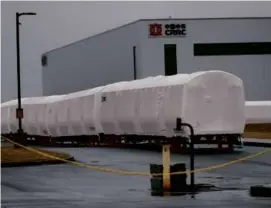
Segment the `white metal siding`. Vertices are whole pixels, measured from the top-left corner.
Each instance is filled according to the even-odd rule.
[[[197,43],[262,42],[271,42],[271,18],[261,19],[246,19],[226,19],[162,20],[146,20],[137,22],[70,45],[50,52],[48,54],[48,67],[43,67],[43,87],[44,95],[65,93],[78,91],[93,87],[120,81],[133,80],[133,46],[136,45],[137,49],[136,60],[137,58],[137,79],[151,76],[164,75],[164,44],[177,44],[177,61],[178,73],[190,73],[202,70],[223,70],[234,74],[241,78],[244,82],[246,94],[246,100],[271,100],[271,55],[208,56],[194,56],[193,45]],[[147,25],[151,23],[185,23],[187,28],[187,33],[186,37],[164,38],[148,38],[149,29]]]
[[[197,20],[160,20],[145,21],[141,29],[140,34],[142,40],[141,44],[145,47],[142,50],[142,56],[141,77],[153,75],[165,74],[164,65],[164,44],[177,44],[177,56],[178,73],[189,73],[201,70],[222,70],[227,71],[236,75],[243,79],[245,87],[247,100],[271,100],[271,55],[255,55],[223,56],[194,56],[193,45],[195,43],[251,42],[271,42],[271,18],[267,19],[219,19]],[[148,38],[148,24],[153,23],[175,23],[186,24],[187,29],[187,33],[186,37],[170,38]]]
[[[133,59],[133,46],[138,45],[137,34],[137,26],[132,24],[121,28],[106,32],[102,34],[74,43],[62,48],[57,49],[47,53],[48,61],[48,66],[42,68],[43,78],[43,95],[68,93],[86,89],[106,84],[124,80],[131,80],[134,78]],[[138,50],[138,56],[140,55],[140,51]]]

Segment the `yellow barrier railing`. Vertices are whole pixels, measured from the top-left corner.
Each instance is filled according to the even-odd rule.
[[[105,168],[91,165],[77,161],[72,161],[60,158],[37,150],[20,144],[2,136],[2,138],[11,143],[27,150],[44,156],[50,158],[61,161],[90,169],[95,170],[106,172],[115,173],[125,175],[132,175],[147,176],[151,177],[152,176],[160,176],[164,175],[163,173],[159,174],[153,174],[145,172],[140,172],[126,171],[115,169]],[[196,173],[198,172],[209,171],[229,166],[238,163],[245,161],[258,156],[262,155],[266,153],[271,152],[271,147],[257,153],[244,157],[234,160],[221,164],[211,166],[204,168],[200,168],[193,171],[189,171],[191,170],[176,172],[166,174],[168,175],[189,174],[193,172]]]

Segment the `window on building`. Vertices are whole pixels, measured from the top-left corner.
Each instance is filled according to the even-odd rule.
[[[168,76],[177,74],[177,53],[176,44],[165,44],[164,47],[164,53],[165,71],[165,75]]]
[[[42,65],[43,66],[47,66],[48,62],[47,64],[48,60],[46,59],[48,59],[46,55],[43,55],[41,59]]]
[[[194,56],[217,56],[222,55],[226,56],[231,55],[256,55],[271,54],[271,42],[250,42],[248,43],[200,43],[194,44]]]

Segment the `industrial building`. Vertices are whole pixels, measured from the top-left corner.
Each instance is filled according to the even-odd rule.
[[[196,71],[215,70],[223,70],[236,75],[244,81],[246,100],[271,100],[271,17],[269,18],[216,18],[194,19],[142,19],[102,33],[44,53],[41,57],[43,82],[43,96],[47,95],[69,93],[121,81],[127,81],[151,76],[164,75],[171,75],[179,73],[191,73]]]

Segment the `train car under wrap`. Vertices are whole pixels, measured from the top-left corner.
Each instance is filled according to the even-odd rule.
[[[97,107],[96,110],[100,111],[100,118],[98,118],[99,121],[102,128],[102,133],[110,135],[120,135],[122,131],[121,130],[116,119],[116,112],[117,108],[121,108],[122,106],[123,105],[118,105],[118,92],[124,87],[127,82],[119,82],[106,86],[101,92],[101,98],[100,103]]]
[[[14,102],[8,106],[8,115],[9,125],[10,133],[12,133],[13,134],[18,132],[18,120],[16,116],[16,109],[18,108],[18,104],[17,100],[14,100]],[[21,105],[23,106],[25,102],[28,102],[26,101],[30,98],[22,98],[21,101]]]
[[[83,127],[83,131],[82,134],[85,135],[89,135],[94,136],[92,135],[97,135],[100,133],[102,133],[101,126],[99,122],[97,122],[99,115],[100,114],[97,114],[98,103],[99,103],[101,98],[100,95],[101,92],[104,88],[104,86],[102,86],[91,89],[83,95],[79,101],[83,103],[83,107],[81,110],[81,114],[82,118],[81,121],[80,121]]]
[[[246,101],[245,105],[246,123],[249,124],[262,124],[267,123],[271,124],[271,101]],[[271,89],[270,90],[271,92]]]
[[[51,96],[44,97],[44,99],[39,103],[35,106],[35,112],[37,120],[37,125],[36,123],[38,130],[39,134],[37,135],[44,136],[49,136],[47,121],[48,112],[47,109],[49,104],[50,106],[50,103],[61,99],[64,96],[62,95],[55,95]]]
[[[139,121],[140,99],[140,93],[138,89],[142,88],[144,86],[153,80],[153,77],[148,77],[143,79],[130,81],[125,84],[122,89],[119,90],[117,99],[118,101],[118,106],[122,106],[116,109],[116,120],[123,134],[126,135],[130,134],[131,135],[135,135],[142,134],[143,132]]]
[[[18,101],[16,100],[12,100],[1,104],[1,134],[7,134],[11,133],[11,129],[10,124],[11,123],[9,117],[9,109],[11,105],[16,105]]]
[[[62,136],[58,128],[58,111],[59,107],[58,102],[61,102],[66,95],[61,95],[57,97],[53,97],[47,101],[44,107],[45,109],[46,128],[46,130],[45,130],[48,134],[50,136],[54,137],[58,137]]]
[[[135,89],[135,92],[139,94],[139,124],[142,130],[143,131],[139,134],[141,135],[158,136],[160,136],[159,129],[160,129],[158,115],[159,115],[161,111],[159,111],[159,104],[157,95],[159,87],[166,81],[166,77],[164,76],[156,76],[158,77],[154,77],[148,82],[147,82]]]
[[[244,92],[242,80],[237,77],[225,72],[217,71],[210,71],[206,72],[199,72],[191,74],[180,74],[172,76],[160,76],[144,79],[138,82],[134,81],[130,83],[113,85],[107,85],[105,92],[111,92],[114,96],[104,95],[105,100],[101,101],[102,105],[101,109],[102,119],[103,133],[120,135],[121,134],[132,135],[159,136],[174,137],[175,134],[173,130],[176,124],[176,117],[182,118],[184,122],[190,123],[195,129],[195,134],[200,135],[209,135],[242,134],[245,125],[244,104]],[[115,120],[120,125],[116,126],[121,129],[115,129]],[[111,129],[106,127],[105,124],[111,125]],[[129,125],[127,130],[124,121]],[[119,90],[119,96],[115,95]],[[126,90],[128,94],[122,94]],[[138,126],[137,130],[134,129]]]
[[[181,118],[183,122],[190,123],[194,127],[197,142],[204,140],[215,142],[222,141],[236,143],[243,133],[247,115],[247,121],[258,122],[255,113],[260,108],[267,121],[269,117],[269,105],[247,103],[245,113],[245,104],[244,89],[242,80],[231,74],[221,71],[203,71],[190,74],[180,74],[169,76],[156,76],[137,80],[120,82],[69,94],[31,98],[22,98],[22,104],[24,111],[23,127],[26,134],[40,137],[52,137],[59,138],[61,142],[65,140],[83,141],[87,143],[90,138],[95,140],[101,137],[119,141],[126,137],[128,141],[155,141],[176,138],[176,118]],[[18,127],[18,121],[16,117],[17,99],[1,104],[2,120],[2,133],[17,133]],[[183,130],[188,133],[187,129]]]
[[[244,89],[242,80],[231,74],[220,71],[209,71],[205,72],[198,72],[190,75],[190,77],[186,83],[185,86],[183,101],[183,116],[180,118],[183,118],[184,122],[190,123],[194,127],[196,135],[208,135],[231,134],[240,134],[244,131],[245,123],[245,104]]]
[[[103,87],[98,87],[96,88],[90,89],[68,94],[60,101],[55,104],[58,112],[58,119],[57,129],[59,129],[60,135],[65,137],[72,136],[86,136],[99,135],[95,130],[94,119],[94,115],[95,93],[103,89]]]
[[[79,103],[77,103],[77,106],[73,106],[74,101],[76,101],[77,97],[83,92],[76,92],[74,93],[70,93],[66,95],[59,101],[53,104],[54,106],[54,110],[58,112],[56,113],[57,117],[57,123],[55,124],[58,134],[59,137],[63,136],[65,137],[71,135],[72,133],[71,124],[73,118],[75,120],[78,115],[80,118],[80,111],[78,111],[74,118],[70,115],[72,109],[76,111],[78,109],[82,109],[82,105],[79,101]]]
[[[38,135],[39,133],[39,124],[37,118],[37,114],[36,109],[39,103],[41,103],[44,99],[44,97],[33,97],[29,98],[22,103],[22,107],[24,111],[24,116],[22,124],[22,128],[25,130],[23,131],[29,135]]]
[[[175,135],[174,128],[176,128],[176,117],[183,118],[183,111],[184,105],[183,101],[184,93],[184,88],[185,84],[189,77],[189,75],[187,74],[176,74],[178,75],[168,76],[167,78],[167,82],[165,82],[165,85],[160,87],[160,93],[161,91],[160,100],[160,108],[161,114],[160,118],[161,122],[161,126],[160,130],[161,134],[167,137],[172,137]],[[175,103],[174,105],[171,103]]]

